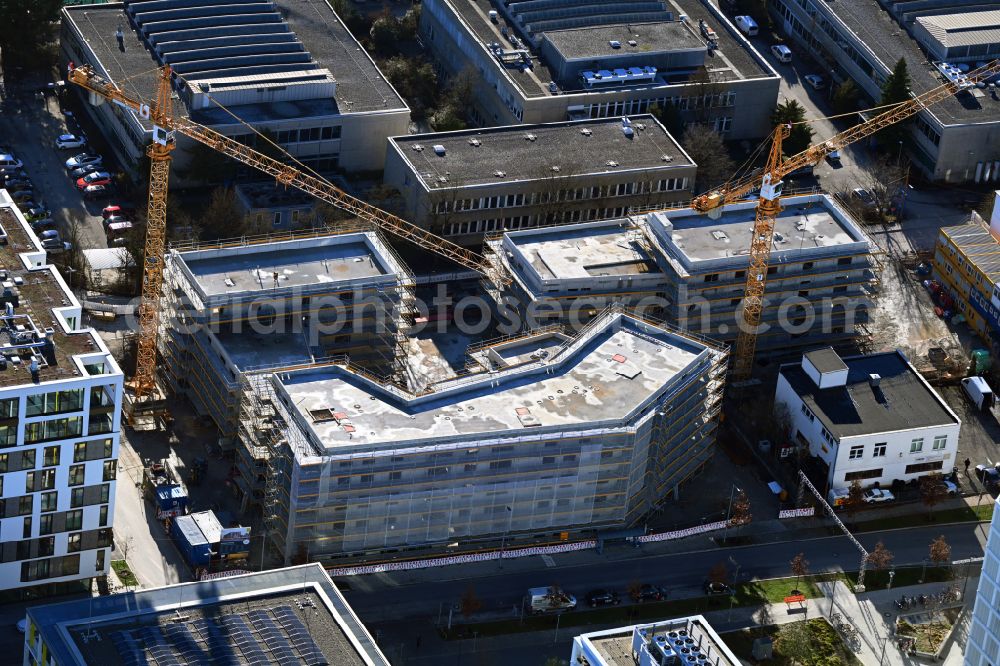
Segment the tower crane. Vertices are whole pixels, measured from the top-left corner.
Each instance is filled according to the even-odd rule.
[[[174,116],[171,98],[171,68],[167,66],[161,67],[155,103],[151,105],[96,74],[91,66],[79,66],[69,72],[68,79],[97,97],[109,101],[133,112],[153,124],[153,141],[146,152],[151,158],[147,226],[144,251],[142,295],[139,310],[140,336],[138,341],[136,370],[130,386],[132,393],[129,414],[155,415],[156,411],[154,395],[159,313],[165,255],[166,206],[171,152],[175,146],[175,134],[181,134],[273,177],[278,183],[294,187],[372,224],[382,230],[449,259],[464,267],[478,272],[498,287],[504,287],[511,279],[494,270],[484,257],[348,194],[325,179],[279,161],[189,119]]]
[[[756,189],[760,189],[751,241],[743,304],[743,322],[739,329],[733,355],[732,375],[735,383],[750,380],[762,310],[776,216],[783,210],[780,201],[783,177],[807,165],[815,165],[828,155],[875,133],[888,126],[911,117],[920,111],[959,92],[968,89],[1000,72],[1000,59],[892,107],[872,118],[786,159],[782,159],[782,141],[790,134],[790,125],[777,126],[771,137],[771,145],[763,176],[756,175],[728,182],[718,189],[692,199],[692,208],[713,218],[721,215],[723,206],[740,200]]]

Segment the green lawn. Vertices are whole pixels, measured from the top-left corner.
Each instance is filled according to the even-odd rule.
[[[892,587],[895,588],[925,583],[945,582],[962,575],[963,571],[961,565],[953,572],[951,567],[927,567],[917,566],[915,567],[896,568],[892,581]],[[889,582],[889,570],[878,571],[868,570],[865,576],[865,585],[867,590],[885,589]],[[857,571],[843,573],[843,577],[849,588],[853,589],[857,581]]]
[[[860,532],[879,531],[888,529],[921,526],[937,523],[947,523],[971,521],[987,521],[992,519],[994,503],[991,501],[985,501],[978,507],[962,507],[935,511],[931,514],[924,510],[914,514],[863,521],[855,523],[856,518],[850,521],[844,514],[839,516],[852,532]]]
[[[138,582],[125,560],[113,560],[111,566],[121,583],[127,587],[136,587]]]
[[[770,626],[758,627],[722,634],[721,638],[734,654],[750,663],[761,663],[770,666],[846,666],[861,666],[861,663],[843,643],[836,631],[823,619],[814,619],[780,626]],[[769,636],[774,640],[774,651],[772,659],[764,662],[757,662],[751,657],[754,638]],[[785,654],[782,648],[790,644],[802,646],[802,650],[793,656]],[[786,628],[782,637],[782,627]],[[794,648],[787,648],[790,653]]]

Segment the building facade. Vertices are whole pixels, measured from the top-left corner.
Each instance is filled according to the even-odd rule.
[[[86,598],[28,607],[22,665],[26,666],[73,666],[186,663],[208,663],[224,659],[262,664],[335,664],[339,666],[389,666],[388,660],[321,566],[312,564],[131,591],[94,600]]]
[[[0,518],[0,590],[23,590],[34,595],[80,590],[76,583],[106,575],[110,565],[123,381],[122,372],[97,333],[81,327],[81,306],[56,269],[48,261],[45,250],[5,191],[0,190],[0,251],[3,274],[0,325]]]
[[[683,492],[682,484],[698,472],[713,454],[720,393],[726,362],[723,349],[610,309],[584,334],[574,337],[551,330],[480,347],[476,355],[479,372],[432,384],[414,394],[395,384],[380,384],[335,365],[261,376],[244,404],[240,439],[265,472],[265,518],[275,545],[285,558],[323,559],[389,550],[417,549],[436,544],[543,538],[568,539],[600,529],[632,526],[658,504]]]
[[[782,32],[817,59],[835,81],[854,80],[869,102],[880,100],[882,85],[900,58],[907,62],[913,94],[919,95],[948,81],[937,64],[960,66],[967,69],[1000,57],[1000,43],[988,29],[981,12],[958,0],[947,0],[928,5],[886,0],[849,0],[834,2],[819,0],[775,0],[767,5]],[[911,129],[905,148],[914,165],[932,179],[948,182],[1000,182],[1000,99],[988,89],[972,88],[920,112],[909,125]],[[932,37],[922,25],[945,22],[955,28]],[[946,48],[949,33],[964,40],[961,50]],[[949,61],[936,60],[943,47],[947,53]],[[979,25],[978,33],[970,28]]]
[[[994,351],[1000,349],[1000,245],[1000,192],[997,192],[989,226],[975,212],[969,224],[943,228],[940,230],[935,249],[933,277],[940,282],[954,301],[959,312],[964,316],[969,327]]]
[[[961,421],[899,351],[843,358],[828,348],[805,353],[800,363],[780,366],[775,395],[775,416],[786,422],[792,444],[808,453],[825,473],[825,490],[847,488],[856,480],[866,487],[876,484],[886,488],[898,481],[908,482],[933,473],[948,473],[955,466]]]
[[[685,123],[706,124],[730,139],[760,137],[771,132],[769,117],[776,103],[779,79],[776,73],[711,2],[705,0],[635,3],[646,8],[632,13],[627,7],[609,13],[606,3],[557,1],[543,7],[518,2],[500,3],[491,8],[496,14],[494,21],[474,0],[429,0],[423,4],[420,23],[421,38],[447,72],[477,71],[478,75],[470,112],[479,126],[546,123],[585,118],[595,119],[647,113],[654,107],[674,106]]]
[[[251,146],[265,147],[254,132],[269,132],[272,140],[304,164],[318,172],[382,170],[387,137],[407,132],[409,109],[330,7],[305,0],[279,0],[273,3],[240,5],[231,12],[221,12],[208,0],[167,8],[154,0],[129,0],[123,3],[65,7],[62,16],[61,48],[64,66],[90,64],[99,75],[113,82],[127,77],[130,92],[148,100],[155,94],[158,76],[153,65],[170,65],[174,73],[177,112]],[[90,98],[86,108],[123,166],[134,172],[152,138],[152,124],[128,109]],[[181,182],[193,180],[185,175],[203,155],[188,138],[179,136],[172,169]]]
[[[511,277],[511,285],[495,296],[502,310],[532,314],[534,322],[586,323],[578,314],[600,310],[608,301],[637,305],[681,329],[729,342],[735,339],[741,310],[755,202],[728,205],[717,220],[702,216],[688,208],[658,211],[621,220],[515,232],[488,242],[488,257],[498,270]],[[777,216],[757,350],[783,352],[792,346],[848,343],[863,334],[876,291],[879,270],[875,247],[853,221],[832,199],[822,194],[784,198],[784,210]]]
[[[591,666],[620,666],[624,663],[632,663],[642,666],[657,664],[709,664],[713,666],[737,666],[743,662],[732,652],[702,615],[597,631],[579,635],[574,638],[570,663]]]
[[[209,415],[218,426],[225,445],[230,445],[236,433],[244,372],[287,368],[341,355],[353,365],[389,377],[399,372],[399,347],[409,315],[412,280],[408,270],[375,231],[331,235],[325,231],[260,240],[256,243],[204,244],[169,252],[165,269],[164,330],[159,338],[164,374],[172,392],[188,397],[200,413]]]
[[[689,202],[697,166],[651,114],[632,117],[478,129],[390,138],[384,182],[402,193],[406,220],[463,244],[479,245],[485,235],[510,230],[625,216],[631,208],[667,207]]]
[[[1000,497],[995,501],[993,517],[983,559],[983,564],[976,596],[976,600],[971,617],[971,626],[965,649],[965,666],[996,666],[1000,652]]]

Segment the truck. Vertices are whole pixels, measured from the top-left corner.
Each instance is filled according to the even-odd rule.
[[[961,380],[962,387],[967,397],[978,410],[982,412],[989,412],[994,405],[995,397],[991,388],[982,377],[975,376],[971,377],[967,377]]]
[[[849,489],[845,488],[831,488],[828,494],[828,504],[835,510],[842,509],[848,498],[849,494]]]
[[[146,464],[143,469],[143,488],[144,496],[154,505],[157,520],[179,517],[187,513],[189,502],[188,494],[178,475],[166,460]]]
[[[531,614],[556,613],[574,609],[576,607],[577,601],[575,597],[563,591],[559,586],[554,586],[532,588],[528,589],[525,601],[525,605]]]

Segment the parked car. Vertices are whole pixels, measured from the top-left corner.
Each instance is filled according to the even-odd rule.
[[[732,594],[732,588],[727,584],[723,582],[705,580],[703,584],[703,589],[706,594],[711,595],[715,595]]]
[[[851,194],[850,194],[852,201],[858,202],[865,210],[873,210],[876,206],[874,195],[865,188],[858,187],[851,190]]]
[[[983,377],[973,376],[961,379],[961,384],[968,400],[981,412],[989,412],[994,405],[995,401],[995,396],[991,388]]]
[[[28,178],[28,174],[24,169],[14,168],[8,169],[0,169],[0,177],[4,183],[12,179],[24,179]]]
[[[32,229],[37,232],[56,228],[56,223],[54,219],[50,217],[46,217],[44,218],[37,219],[29,223]]]
[[[665,595],[661,588],[651,584],[645,583],[640,586],[637,590],[633,591],[632,597],[634,601],[639,603],[649,601],[659,601],[663,599]]]
[[[803,79],[815,90],[821,90],[826,87],[826,83],[825,79],[821,76],[816,74],[808,74],[803,76]]]
[[[876,504],[890,502],[896,498],[891,491],[878,488],[872,488],[864,492],[862,498],[863,501],[868,504]]]
[[[102,211],[102,216],[105,220],[113,216],[121,216],[130,221],[134,218],[135,213],[135,209],[131,206],[119,204],[113,204],[105,207]]]
[[[132,222],[123,216],[117,215],[113,215],[109,217],[104,219],[102,223],[106,230],[111,226],[117,224],[129,223]]]
[[[590,591],[586,597],[587,603],[590,607],[594,607],[612,605],[618,605],[620,601],[617,593],[603,589]]]
[[[957,496],[959,493],[958,485],[948,479],[942,479],[942,483],[948,496],[953,497]]]
[[[103,161],[103,158],[99,155],[95,155],[86,153],[82,153],[66,160],[65,164],[66,170],[71,170],[91,164],[96,164],[100,165]]]
[[[56,138],[55,144],[58,149],[68,149],[81,148],[86,145],[86,141],[84,137],[73,134],[63,134]]]
[[[109,185],[89,185],[82,190],[82,192],[85,199],[92,200],[97,200],[107,198],[113,195],[113,188]]]
[[[770,51],[779,62],[784,63],[788,63],[792,62],[792,52],[786,45],[780,44],[775,44],[770,47]]]
[[[735,16],[735,24],[739,30],[748,36],[756,36],[759,31],[758,25],[752,17],[744,15]]]
[[[74,169],[70,172],[70,176],[73,180],[77,180],[91,173],[102,169],[102,164],[90,164],[92,165],[87,165]]]
[[[62,241],[56,237],[55,239],[46,239],[41,242],[42,248],[49,252],[58,253],[71,250],[72,248],[72,243]]]
[[[976,477],[983,485],[988,492],[995,494],[1000,491],[1000,471],[994,466],[983,465],[981,464],[976,466],[975,471]]]
[[[32,201],[34,197],[34,192],[30,189],[24,189],[10,194],[10,195],[14,202],[21,203]]]
[[[33,186],[30,180],[26,179],[11,179],[4,184],[4,188],[9,192],[14,192],[24,190],[33,189]]]
[[[30,222],[50,216],[50,211],[40,206],[33,206],[22,211],[25,218]]]
[[[76,183],[79,190],[82,190],[88,186],[93,185],[109,185],[111,182],[111,176],[108,172],[100,171],[95,171],[78,179]]]
[[[26,632],[27,622],[26,618],[20,618],[15,624],[16,629],[19,633],[23,634]]]
[[[835,165],[839,165],[841,162],[841,154],[839,150],[834,150],[828,154],[826,158],[828,162]]]
[[[0,153],[0,167],[8,169],[20,169],[23,167],[23,163],[12,154],[8,153]]]

